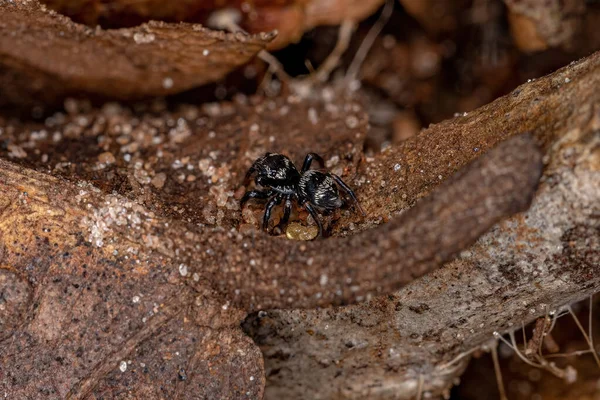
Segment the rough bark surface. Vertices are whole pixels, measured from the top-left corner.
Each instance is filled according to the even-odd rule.
[[[374,164],[389,168],[394,161],[408,167],[404,179],[384,178],[380,171],[373,172],[369,191],[362,192],[365,197],[386,199],[391,214],[401,203],[398,198],[413,200],[426,192],[434,180],[436,167],[442,169],[519,132],[531,130],[546,150],[544,176],[532,206],[527,212],[500,224],[454,261],[391,295],[353,306],[319,310],[270,311],[247,320],[245,326],[263,350],[267,379],[266,398],[415,398],[419,390],[434,396],[446,392],[460,375],[468,359],[459,355],[494,341],[493,333],[514,329],[566,304],[582,299],[600,290],[600,91],[600,53],[564,68],[554,74],[518,88],[509,95],[465,116],[430,127],[414,139],[383,154]],[[440,143],[456,143],[457,149],[443,155],[435,150]],[[376,176],[387,181],[383,193],[375,196]]]
[[[68,18],[47,9],[36,1],[15,1],[1,0],[0,5],[0,79],[3,95],[0,99],[0,106],[11,104],[29,104],[49,105],[70,95],[91,95],[122,99],[129,99],[176,93],[221,79],[228,73],[252,59],[275,35],[265,33],[253,36],[227,34],[206,29],[199,25],[152,22],[132,28],[110,30],[94,29],[73,22]]]

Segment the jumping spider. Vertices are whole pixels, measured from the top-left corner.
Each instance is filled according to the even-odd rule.
[[[252,175],[256,174],[254,182],[264,190],[252,190],[245,193],[240,202],[241,208],[249,199],[269,199],[266,206],[262,225],[263,231],[268,232],[268,225],[273,207],[280,204],[284,201],[284,213],[279,225],[282,229],[288,222],[292,208],[292,201],[296,201],[298,205],[306,209],[310,214],[318,226],[318,237],[323,235],[323,227],[318,212],[326,214],[340,208],[344,203],[338,190],[338,186],[351,198],[360,212],[365,215],[364,211],[360,206],[353,191],[343,181],[339,176],[331,173],[314,170],[309,170],[312,161],[315,160],[324,166],[323,158],[314,153],[307,153],[300,173],[289,158],[283,155],[275,153],[267,153],[262,157],[256,160],[249,169],[244,181],[245,186],[249,183]]]

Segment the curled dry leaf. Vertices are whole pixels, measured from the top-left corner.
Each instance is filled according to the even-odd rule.
[[[93,29],[73,22],[67,18],[47,9],[36,1],[24,1],[18,2],[0,1],[0,82],[2,93],[0,104],[48,104],[73,94],[86,94],[119,99],[128,99],[175,93],[221,79],[228,73],[247,62],[266,46],[275,34],[264,34],[250,36],[212,31],[199,25],[152,22],[134,28],[111,30]]]
[[[300,1],[284,7],[266,7],[257,9],[256,18],[249,18],[247,24],[251,33],[276,29],[282,33],[274,41],[270,48],[284,47],[288,43],[298,41],[305,32],[322,25],[338,25],[345,21],[359,22],[376,12],[379,7],[383,4],[385,0],[312,0],[308,1]]]
[[[263,0],[249,2],[238,0],[226,0],[222,1],[204,0],[166,1],[158,0],[112,0],[108,1],[86,0],[67,1],[61,0],[41,0],[53,9],[90,26],[99,25],[113,27],[129,26],[133,23],[140,23],[150,20],[180,21],[208,23],[216,11],[229,11],[236,15],[237,23],[250,32],[256,33],[275,30],[279,33],[276,39],[270,44],[269,48],[280,48],[292,42],[298,41],[305,32],[319,25],[337,25],[346,20],[360,21],[371,15],[383,4],[383,0]]]

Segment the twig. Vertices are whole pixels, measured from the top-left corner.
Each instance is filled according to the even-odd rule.
[[[394,7],[394,0],[387,0],[379,18],[370,30],[358,49],[354,58],[347,71],[344,81],[345,86],[356,80],[359,70],[363,63],[375,40],[389,20],[392,14]]]
[[[570,353],[560,353],[547,355],[544,357],[549,358],[565,358],[582,355],[587,354],[592,352],[592,351],[588,349],[586,350],[582,350],[574,351]]]
[[[341,58],[349,46],[350,40],[356,27],[356,22],[349,20],[345,20],[340,26],[338,35],[338,39],[332,52],[328,56],[324,62],[320,65],[315,73],[308,76],[306,79],[313,83],[321,83],[327,81],[331,73],[339,64]]]
[[[417,390],[416,400],[422,400],[423,389],[424,383],[424,378],[423,374],[419,374]]]
[[[546,337],[546,330],[545,332],[547,321],[547,316],[544,316],[543,319],[542,328],[541,326],[540,340],[538,341],[538,345],[537,352],[538,356],[542,357],[542,348],[544,341],[544,337]]]
[[[337,67],[342,56],[347,49],[349,45],[351,37],[356,25],[353,20],[345,20],[339,28],[338,37],[335,47],[325,60],[316,71],[312,70],[312,65],[308,66],[311,73],[307,76],[301,79],[296,79],[289,82],[290,86],[295,93],[303,97],[308,97],[312,91],[314,86],[327,81],[332,71]]]
[[[545,333],[545,324],[546,318],[542,317],[536,320],[535,326],[533,330],[533,334],[530,340],[528,342],[525,336],[525,330],[524,325],[522,329],[523,331],[523,341],[525,350],[525,354],[529,359],[536,357],[542,357],[541,351],[543,340]]]
[[[590,346],[592,351],[596,354],[598,354],[597,353],[595,349],[593,338],[593,320],[592,316],[593,304],[593,296],[589,296],[589,302],[588,323],[588,334],[590,341]]]
[[[562,370],[552,363],[548,362],[548,360],[541,355],[536,357],[539,363],[537,363],[527,357],[520,351],[516,342],[515,335],[514,331],[510,331],[508,334],[511,340],[510,343],[497,332],[494,332],[494,337],[500,340],[512,349],[519,358],[524,362],[530,366],[546,370],[549,372],[562,379],[568,379],[569,376],[568,371],[568,367],[566,370]]]
[[[494,345],[491,349],[492,358],[494,366],[495,376],[496,376],[497,384],[501,400],[507,400],[506,392],[505,390],[499,361],[497,351],[498,342],[496,340]]]
[[[517,355],[520,358],[529,365],[540,368],[544,368],[543,364],[538,364],[530,360],[526,357],[522,353],[519,349],[516,343],[515,334],[514,336],[514,331],[512,331],[508,333],[511,340],[511,344],[510,346]]]
[[[598,355],[593,346],[593,344],[590,338],[587,334],[585,330],[576,316],[572,310],[572,309],[569,305],[567,308],[569,312],[573,318],[577,326],[582,333],[586,341],[586,342],[592,351],[592,353],[597,364],[600,368],[600,360]]]
[[[261,50],[258,54],[259,58],[269,65],[269,70],[274,73],[281,81],[286,82],[290,82],[291,78],[285,71],[283,66],[276,57],[275,57],[266,50]]]
[[[474,351],[479,350],[478,346],[473,348],[467,351],[459,353],[458,355],[451,360],[443,364],[438,365],[436,368],[437,370],[442,371],[457,363],[459,361],[467,356],[471,355]]]

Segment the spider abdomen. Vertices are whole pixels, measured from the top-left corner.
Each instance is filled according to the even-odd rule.
[[[334,181],[330,175],[321,172],[319,171],[311,170],[304,173],[301,177],[298,186],[301,200],[310,202],[316,207],[321,210],[331,211],[339,208],[344,204],[340,196],[339,191]]]

